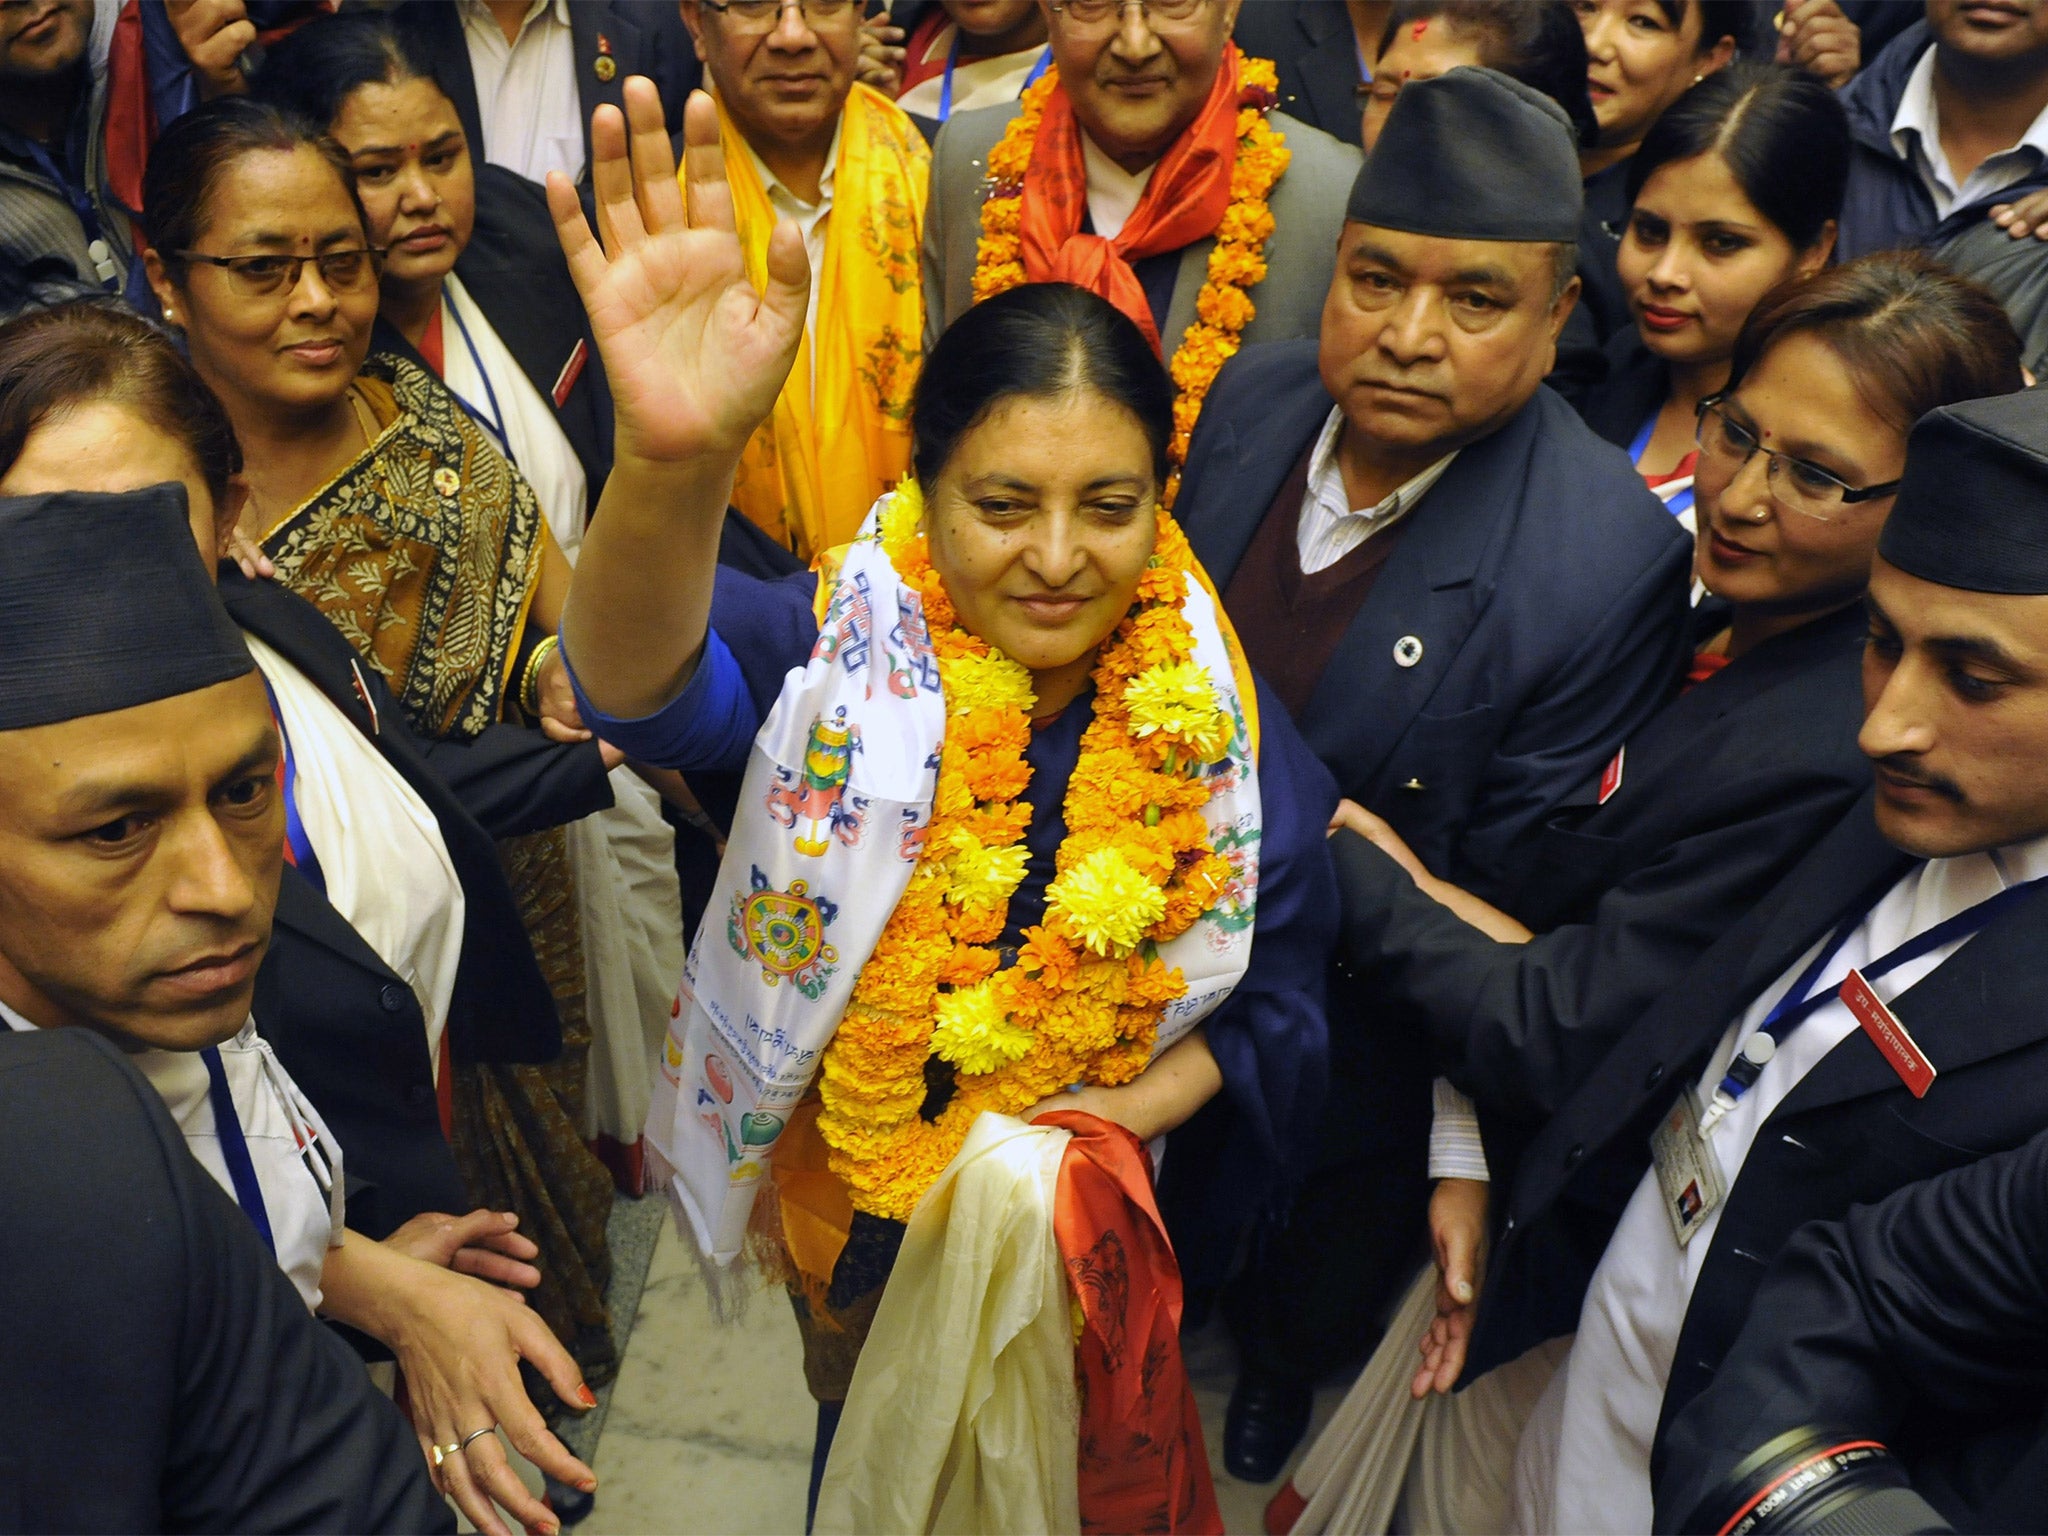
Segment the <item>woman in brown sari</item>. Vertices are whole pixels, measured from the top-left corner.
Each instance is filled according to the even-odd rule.
[[[387,680],[415,726],[429,735],[468,739],[523,705],[530,719],[561,673],[551,645],[569,575],[531,489],[454,399],[424,370],[403,358],[367,355],[378,304],[378,269],[345,155],[300,119],[243,99],[217,101],[172,125],[153,150],[145,187],[148,273],[169,322],[185,333],[195,367],[224,403],[245,450],[250,493],[241,528],[273,561],[279,581],[313,602]],[[616,1369],[604,1305],[611,1180],[580,1138],[589,1046],[582,951],[561,828],[502,840],[500,847],[522,916],[562,1018],[562,1055],[547,1067],[462,1061],[452,1064],[453,1146],[473,1198],[520,1213],[521,1228],[541,1244],[544,1284],[531,1300],[597,1384]]]

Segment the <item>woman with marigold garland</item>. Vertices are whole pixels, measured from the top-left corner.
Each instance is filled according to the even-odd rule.
[[[915,477],[882,502],[829,578],[763,584],[714,567],[719,522],[738,453],[775,398],[804,322],[808,273],[795,229],[776,230],[762,293],[746,282],[708,101],[692,98],[685,121],[687,216],[653,90],[634,81],[625,122],[602,110],[592,126],[602,246],[563,181],[549,195],[617,397],[618,460],[582,554],[563,634],[588,721],[666,766],[748,768],[719,890],[732,898],[727,924],[708,923],[686,970],[649,1136],[664,1145],[699,1244],[721,1261],[753,1239],[792,1284],[824,1448],[910,1217],[962,1147],[999,1117],[1056,1117],[1075,1134],[1060,1175],[1060,1234],[1082,1312],[1081,1523],[1146,1520],[1115,1501],[1147,1459],[1143,1436],[1101,1414],[1164,1360],[1169,1450],[1150,1452],[1174,1529],[1220,1528],[1178,1356],[1179,1287],[1140,1151],[1217,1098],[1228,1149],[1215,1195],[1242,1216],[1273,1193],[1319,1098],[1326,1050],[1321,988],[1333,899],[1323,838],[1335,786],[1248,674],[1213,593],[1164,507],[1173,389],[1139,328],[1099,298],[1063,285],[1026,286],[972,309],[933,348],[913,406]],[[1128,1202],[1130,1278],[1094,1286],[1067,1243],[1067,1174],[1084,1142]],[[1144,1316],[1098,1314],[1151,1285]],[[1128,1322],[1142,1337],[1106,1352],[1098,1335]]]

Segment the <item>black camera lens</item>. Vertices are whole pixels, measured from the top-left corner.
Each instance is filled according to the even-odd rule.
[[[1745,1459],[1696,1510],[1682,1529],[1705,1536],[1775,1536],[1793,1532],[1803,1536],[1917,1536],[1953,1530],[1913,1489],[1905,1472],[1885,1445],[1867,1437],[1808,1426],[1781,1434]]]

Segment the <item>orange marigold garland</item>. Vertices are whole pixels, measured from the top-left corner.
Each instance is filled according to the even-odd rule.
[[[1073,1082],[1127,1083],[1149,1063],[1162,1010],[1186,990],[1184,977],[1157,957],[1157,946],[1182,934],[1213,904],[1229,875],[1202,814],[1213,790],[1206,766],[1226,753],[1233,724],[1204,668],[1194,661],[1195,636],[1181,609],[1194,561],[1177,524],[1161,510],[1156,550],[1129,613],[1098,654],[1094,711],[1064,801],[1067,824],[1043,923],[1026,931],[1017,962],[1001,970],[993,948],[1024,872],[1032,685],[1029,672],[963,628],[927,553],[915,484],[905,481],[882,516],[882,541],[898,574],[922,599],[948,710],[934,805],[917,868],[864,969],[822,1063],[820,1131],[857,1210],[905,1221],[983,1110],[1017,1114]],[[922,1119],[929,1060],[949,1066],[956,1090],[936,1120]]]
[[[1203,287],[1197,295],[1196,314],[1168,365],[1177,393],[1170,453],[1172,468],[1163,505],[1172,506],[1194,426],[1216,376],[1241,345],[1241,334],[1256,312],[1249,291],[1267,275],[1265,249],[1275,227],[1268,199],[1291,159],[1282,134],[1272,127],[1267,115],[1278,99],[1277,74],[1269,60],[1241,59],[1237,149],[1231,184],[1231,203],[1217,229]],[[1057,85],[1057,68],[1050,69],[1022,95],[1019,112],[987,157],[991,192],[983,204],[972,295],[976,302],[1027,282],[1021,256],[1021,203],[1025,178],[1048,97]]]

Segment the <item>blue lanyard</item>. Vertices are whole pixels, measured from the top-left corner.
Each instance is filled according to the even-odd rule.
[[[1851,935],[1860,927],[1877,901],[1845,917],[1820,952],[1755,1032],[1770,1039],[1772,1048],[1760,1061],[1738,1052],[1714,1095],[1717,1103],[1725,1097],[1723,1113],[1755,1083],[1779,1043],[1839,994],[1836,989],[1815,993],[1814,988]],[[1866,981],[1874,980],[1957,939],[1967,937],[1987,926],[1998,914],[2048,880],[2046,876],[2014,885],[1952,916],[1859,969]]]
[[[470,402],[454,391],[457,400],[495,440],[508,462],[516,467],[516,460],[503,425],[504,417],[488,372],[484,367],[458,306],[451,301],[445,307],[454,319],[480,379],[483,383],[491,413],[487,418]]]
[[[274,1257],[276,1253],[276,1243],[218,1048],[209,1046],[200,1052],[209,1077],[209,1096],[213,1111],[216,1133],[237,1201]]]
[[[1628,449],[1631,462],[1639,466],[1653,434],[1660,410],[1653,410]],[[1689,485],[1664,500],[1665,507],[1675,518],[1694,507],[1694,486]]]
[[[95,264],[94,277],[104,285],[115,284],[120,276],[111,245],[106,239],[96,208],[84,187],[71,181],[43,144],[24,139],[25,147],[40,169],[60,190],[72,208],[86,237],[89,257]]]
[[[284,758],[282,787],[285,812],[287,846],[293,866],[324,895],[325,891],[324,873],[300,813],[297,802],[298,772],[292,744],[274,693],[266,676],[264,684],[283,746]]]
[[[950,115],[952,107],[954,69],[959,56],[961,31],[956,24],[942,78],[937,120],[944,122]],[[1052,55],[1049,44],[1041,53],[1020,89],[1020,95],[1039,79],[1050,66]]]

